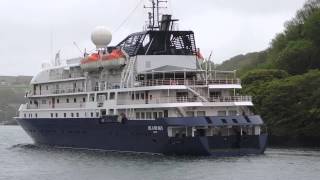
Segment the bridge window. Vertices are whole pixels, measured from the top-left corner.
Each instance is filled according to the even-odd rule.
[[[59,101],[61,100],[57,99],[57,103],[61,102]]]
[[[51,117],[52,119],[54,115],[52,114],[54,113],[51,113]]]
[[[35,114],[35,118],[38,118],[38,114],[36,112]]]
[[[74,97],[74,103],[78,102],[77,101],[76,97],[75,99]]]
[[[140,112],[136,112],[136,119],[140,119]]]
[[[139,100],[139,93],[137,93],[136,96],[136,100]]]
[[[66,101],[66,103],[69,103],[69,98],[67,98]]]
[[[67,116],[66,112],[65,114],[64,112],[64,118],[68,117]]]
[[[76,117],[79,117],[79,113],[76,113]]]
[[[91,114],[91,117],[93,117],[93,112],[89,113]]]
[[[74,113],[71,113],[71,117],[74,117]]]
[[[56,112],[55,117],[58,118],[58,113],[57,114]]]
[[[86,98],[84,96],[83,101],[84,102],[86,102]]]

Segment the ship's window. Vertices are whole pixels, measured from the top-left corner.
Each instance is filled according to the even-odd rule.
[[[204,111],[198,111],[197,114],[198,117],[202,117],[206,116],[206,112]]]
[[[86,98],[83,98],[83,102],[86,102]]]
[[[30,101],[30,105],[32,105],[32,101]]]
[[[46,90],[48,90],[49,89],[47,84],[46,86]]]
[[[195,116],[194,111],[187,111],[186,114],[188,117],[194,117]]]
[[[74,103],[78,102],[77,101],[76,97],[75,99],[74,97]]]
[[[131,97],[132,99],[133,101],[134,99],[134,95],[133,93]]]
[[[146,115],[146,119],[152,119],[152,113],[151,112],[147,112]]]
[[[91,101],[94,102],[95,98],[93,97],[91,97]]]
[[[66,103],[69,103],[69,98],[67,98],[66,101]]]
[[[239,122],[235,119],[232,119],[233,122],[237,124]]]
[[[93,117],[93,112],[91,112],[91,117]]]
[[[145,98],[145,94],[143,93],[141,93],[141,99],[144,100]]]
[[[109,115],[114,115],[114,109],[110,109],[109,111]]]
[[[32,114],[30,114],[31,119],[32,118]]]
[[[145,112],[141,112],[141,119],[145,119]]]
[[[76,117],[79,117],[79,113],[76,113]]]
[[[99,117],[99,112],[96,112],[96,117]]]
[[[222,123],[227,124],[227,120],[225,119],[221,119]]]
[[[51,118],[53,118],[53,113],[51,113]]]
[[[136,112],[136,119],[140,119],[140,112]]]
[[[74,117],[74,113],[71,113],[71,117]]]
[[[141,99],[139,98],[139,94],[137,92],[136,96],[136,100],[137,100]]]
[[[112,92],[110,94],[110,100],[114,100],[115,98],[115,94],[116,93]]]
[[[152,100],[152,96],[151,94],[149,99]]]
[[[35,118],[39,117],[38,116],[37,112],[36,114],[35,112]]]
[[[251,123],[251,120],[247,117],[245,117],[246,121],[249,123]]]
[[[159,112],[158,115],[159,118],[163,118],[163,112]]]
[[[61,100],[57,99],[57,103],[61,102],[59,101]]]
[[[233,110],[231,110],[227,113],[229,113],[229,116],[237,116],[237,111]]]
[[[157,112],[153,112],[153,118],[156,119],[158,118],[158,113]]]
[[[58,113],[56,113],[55,115],[56,119],[58,117]]]
[[[26,118],[26,114],[24,114],[25,119]]]
[[[164,110],[164,117],[166,117],[167,118],[169,114],[168,110]]]
[[[42,104],[46,104],[46,100],[42,100]]]
[[[64,114],[64,118],[66,118],[67,114],[65,112]]]
[[[218,116],[226,116],[226,111],[218,111]]]

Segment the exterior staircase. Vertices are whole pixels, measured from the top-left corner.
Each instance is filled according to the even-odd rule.
[[[121,88],[131,87],[130,86],[132,85],[133,81],[134,74],[136,70],[135,63],[136,65],[136,57],[129,57],[128,61],[121,74]]]
[[[187,89],[193,93],[195,95],[203,102],[209,102],[209,100],[201,95],[200,93],[193,88],[189,86],[187,86]]]

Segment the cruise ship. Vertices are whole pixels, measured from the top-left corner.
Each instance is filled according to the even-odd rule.
[[[16,120],[37,145],[42,145],[66,148],[102,150],[108,151],[146,153],[172,155],[217,156],[263,154],[266,148],[267,140],[267,134],[264,123],[259,115],[254,115],[249,108],[253,106],[252,97],[241,95],[241,81],[237,78],[236,71],[219,71],[212,68],[212,64],[204,59],[196,45],[195,32],[177,30],[176,26],[177,20],[172,18],[172,15],[164,14],[160,16],[158,0],[152,0],[152,11],[149,15],[148,25],[144,31],[131,34],[115,46],[109,46],[112,39],[111,33],[104,27],[100,26],[94,29],[91,35],[91,39],[96,46],[95,53],[84,53],[83,57],[67,60],[65,65],[53,66],[45,68],[34,77],[30,84],[30,89],[26,94],[26,103],[21,105],[19,109],[19,115]]]

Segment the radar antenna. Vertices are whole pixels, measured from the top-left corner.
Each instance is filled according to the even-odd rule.
[[[151,6],[144,6],[144,8],[149,9],[153,10],[152,11],[148,13],[148,20],[149,20],[147,28],[151,30],[160,29],[160,9],[167,8],[166,4],[167,6],[168,1],[166,0],[150,0],[151,4]],[[162,6],[163,2],[166,5],[164,6]]]

